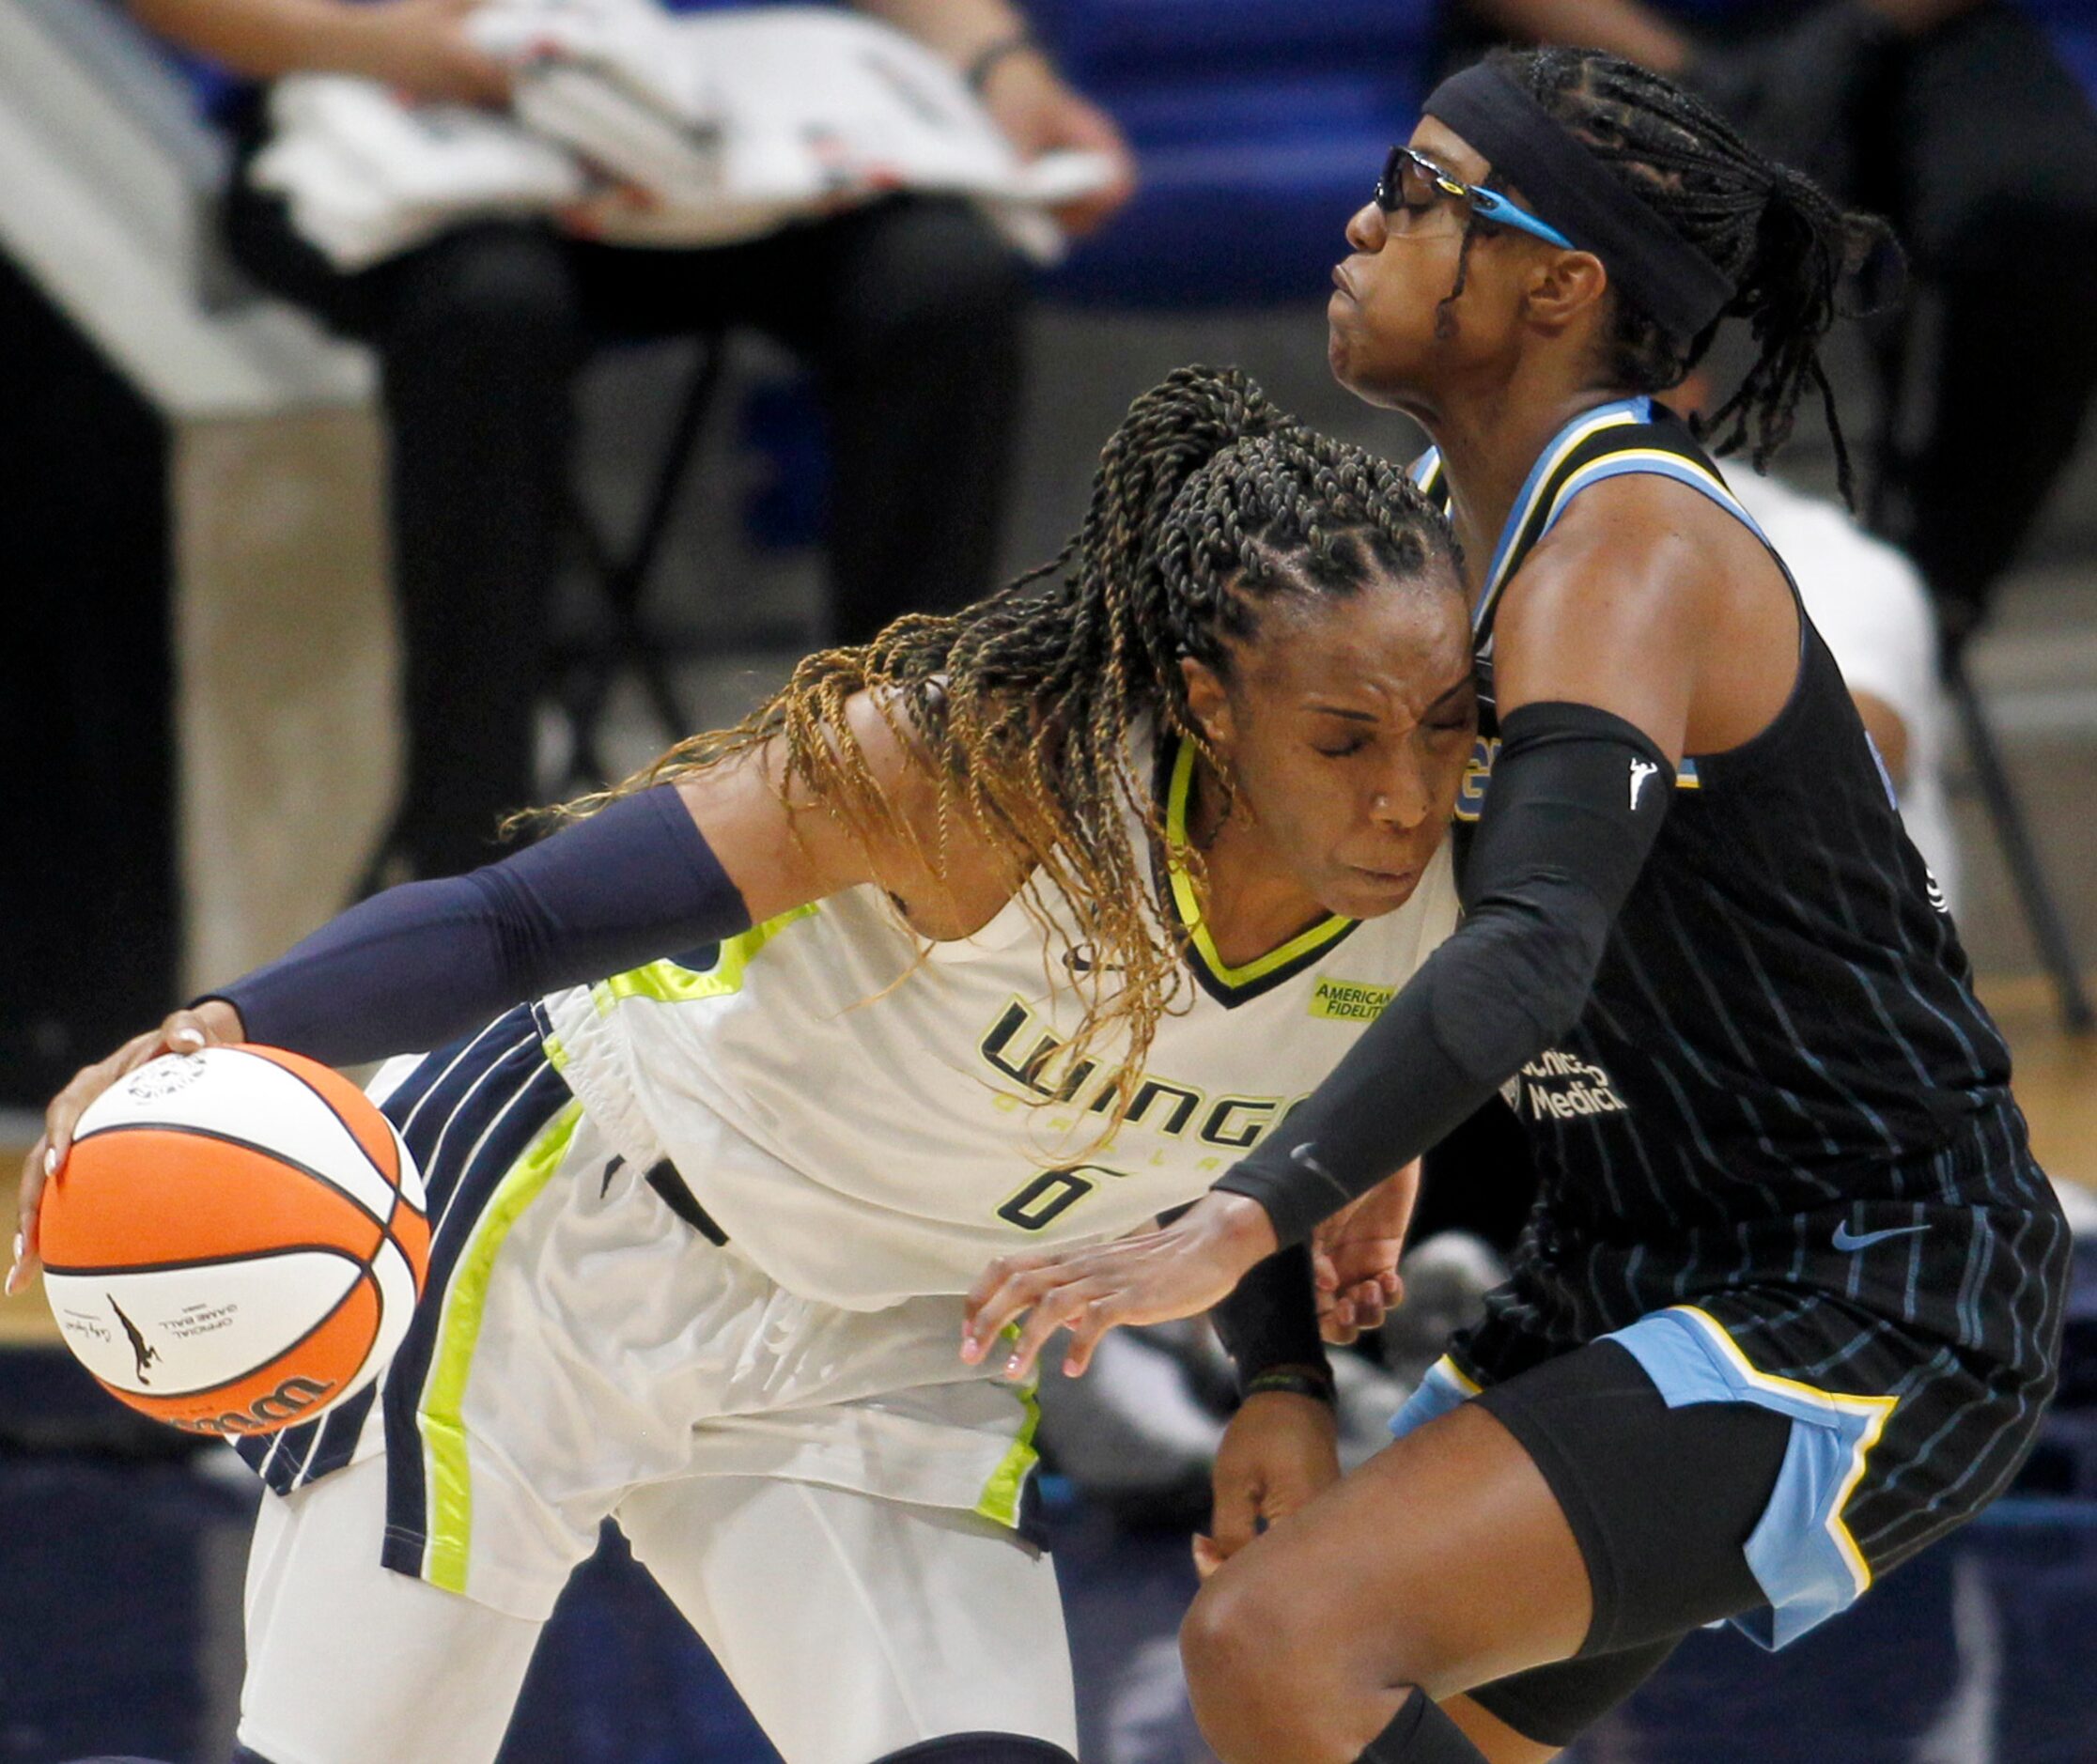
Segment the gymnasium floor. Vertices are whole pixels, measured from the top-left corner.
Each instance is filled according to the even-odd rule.
[[[2080,1396],[2035,1487],[1893,1576],[1856,1611],[1773,1660],[1728,1635],[1695,1636],[1644,1693],[1578,1750],[1579,1764],[2097,1764],[2097,1365],[2085,1365]],[[70,1372],[36,1295],[0,1305],[0,1764],[47,1764],[106,1754],[221,1764],[239,1691],[239,1584],[256,1488],[226,1453],[166,1456],[172,1437],[138,1430]],[[504,1764],[759,1764],[771,1756],[703,1654],[613,1540],[573,1586],[536,1665]],[[2097,581],[2058,550],[2014,582],[1976,658],[2080,952],[2097,957]],[[1084,1699],[1085,1764],[1206,1764],[1178,1685],[1172,1635],[1193,1582],[1183,1534],[1122,1530],[1063,1490],[1051,1507]],[[1332,402],[1312,332],[1296,317],[1283,324],[1126,329],[1106,337],[1049,319],[1048,352],[1085,353],[1082,372],[1043,372],[1014,549],[1031,559],[1067,525],[1093,454],[1131,389],[1181,360],[1251,360],[1282,400],[1337,431],[1359,421],[1358,410]],[[2097,1042],[2063,1036],[1976,800],[1954,768],[1954,804],[1968,856],[1962,926],[2018,1058],[2018,1090],[2048,1168],[2097,1194]],[[738,656],[697,672],[690,683],[708,719],[733,709],[779,658]],[[0,1119],[0,1236],[11,1233],[12,1168],[31,1124]],[[2097,1234],[2084,1241],[2084,1285],[2097,1327]],[[645,757],[652,739],[638,724],[625,732],[631,758]],[[784,577],[768,587],[789,600],[807,587]]]

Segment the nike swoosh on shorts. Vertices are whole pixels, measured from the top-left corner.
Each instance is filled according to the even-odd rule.
[[[1858,1250],[1887,1239],[1926,1231],[1931,1228],[1926,1224],[1887,1229],[1864,1233],[1851,1233],[1845,1224],[1837,1227],[1832,1241],[1836,1250],[1847,1252]]]

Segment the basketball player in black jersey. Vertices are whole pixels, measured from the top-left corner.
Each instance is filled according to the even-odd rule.
[[[1185,1315],[1218,1302],[1250,1394],[1219,1467],[1215,1564],[1183,1632],[1195,1710],[1223,1760],[1544,1760],[1631,1690],[1690,1628],[1724,1618],[1780,1647],[1997,1494],[2026,1455],[2054,1384],[2069,1237],[2009,1089],[2009,1059],[1834,665],[1788,580],[1689,429],[1653,400],[1701,356],[1726,317],[1748,322],[1756,360],[1715,421],[1719,445],[1767,459],[1809,387],[1833,409],[1815,354],[1849,274],[1886,239],[1659,78],[1592,51],[1499,56],[1445,82],[1350,227],[1328,313],[1334,371],[1362,396],[1418,417],[1437,445],[1417,471],[1446,503],[1465,548],[1487,718],[1466,801],[1465,921],[1318,1092],[1187,1215],[1156,1234],[993,1265],[972,1293],[966,1357],[1025,1312],[1015,1373],[1064,1325],[1079,1370],[1106,1326]],[[1406,1198],[1390,1175],[1500,1091],[1524,1121],[1542,1184],[1511,1277],[1396,1421],[1393,1446],[1291,1516],[1263,1500],[1266,1469],[1328,1439],[1314,1333],[1303,1328],[1313,1228],[1344,1209],[1343,1239],[1396,1236]]]

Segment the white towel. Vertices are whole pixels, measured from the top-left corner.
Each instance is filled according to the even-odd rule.
[[[511,116],[439,106],[411,109],[376,85],[304,75],[280,83],[271,101],[276,134],[252,169],[257,184],[286,193],[299,228],[344,269],[360,269],[473,215],[544,211],[578,234],[624,244],[689,247],[733,242],[902,189],[973,196],[1021,249],[1046,260],[1060,252],[1062,239],[1046,209],[1109,182],[1116,169],[1107,155],[1063,153],[1022,162],[954,69],[915,40],[874,20],[815,7],[670,17],[644,0],[489,0],[468,24],[476,42],[518,70]]]
[[[377,84],[352,78],[314,75],[281,81],[271,95],[273,137],[250,168],[256,186],[285,194],[296,228],[343,271],[358,271],[425,241],[465,217],[545,213],[582,200],[592,182],[570,152],[492,114],[458,105],[405,106]]]

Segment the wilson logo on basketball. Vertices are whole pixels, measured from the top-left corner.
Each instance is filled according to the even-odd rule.
[[[281,1383],[274,1391],[256,1400],[245,1410],[214,1416],[171,1417],[175,1426],[185,1431],[220,1435],[234,1435],[271,1431],[285,1425],[323,1400],[337,1387],[333,1382],[322,1383],[296,1376]]]

